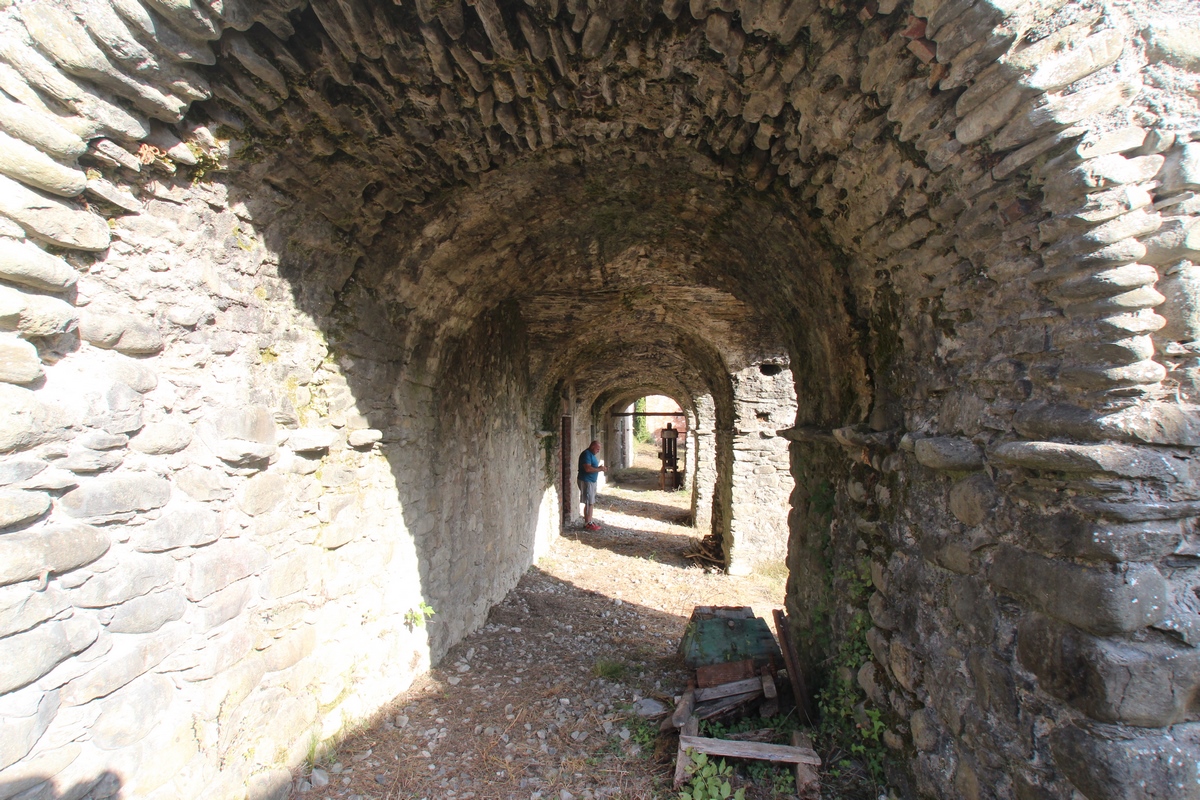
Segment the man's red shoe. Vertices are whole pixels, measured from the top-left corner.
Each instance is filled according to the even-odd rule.
[[[601,526],[599,524],[592,522],[594,523],[589,523],[585,525],[585,529],[593,531],[597,531],[601,530]]]

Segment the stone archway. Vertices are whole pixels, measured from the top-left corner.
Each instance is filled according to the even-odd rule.
[[[537,436],[595,364],[593,397],[637,377],[614,367],[674,353],[730,444],[722,525],[757,503],[738,495],[737,436],[791,442],[790,611],[812,662],[866,643],[872,653],[853,676],[921,793],[944,797],[1195,796],[1195,713],[1195,265],[1200,176],[1194,45],[1162,20],[1195,12],[1169,3],[876,2],[502,3],[389,5],[345,0],[270,3],[62,0],[0,9],[0,259],[2,507],[0,637],[0,656],[0,784],[158,797],[267,795],[308,746],[368,714],[483,618],[556,531],[550,439]],[[786,357],[794,380],[797,419],[752,425],[733,388],[739,373]],[[587,307],[621,315],[612,331],[593,336],[540,323]],[[403,623],[424,602],[439,612],[429,629]],[[646,301],[647,287],[674,292],[670,309]]]

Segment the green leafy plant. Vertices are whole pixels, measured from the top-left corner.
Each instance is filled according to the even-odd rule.
[[[624,725],[630,732],[630,741],[634,744],[639,746],[643,754],[649,757],[652,753],[659,733],[658,724],[636,714],[632,714],[624,718]]]
[[[426,625],[426,620],[435,615],[435,610],[425,602],[421,601],[418,607],[405,612],[404,617],[404,622],[410,631],[418,627],[422,628]]]
[[[729,778],[734,771],[722,759],[718,762],[711,761],[706,754],[689,749],[687,753],[692,762],[688,769],[692,784],[679,795],[679,800],[745,800],[745,790],[740,788],[733,792]]]
[[[635,416],[633,419],[633,435],[636,440],[643,443],[649,442],[651,438],[646,417],[642,416]],[[636,400],[634,406],[635,412],[643,413],[646,409],[646,398],[643,397]]]
[[[887,726],[879,709],[868,707],[868,702],[856,679],[857,672],[872,656],[865,636],[872,626],[869,614],[864,607],[872,591],[868,561],[864,561],[854,567],[841,570],[836,574],[836,581],[856,608],[847,621],[845,632],[833,657],[829,683],[819,692],[817,702],[820,713],[820,733],[822,738],[842,748],[863,765],[872,780],[883,782],[888,753],[881,737]]]

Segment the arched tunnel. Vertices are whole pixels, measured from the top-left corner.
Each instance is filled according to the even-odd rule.
[[[675,397],[689,418],[695,521],[719,541],[732,574],[787,560],[789,621],[810,681],[837,681],[885,726],[891,756],[914,796],[948,798],[1200,798],[1200,489],[1196,467],[1200,224],[1200,11],[1187,0],[587,0],[263,0],[12,0],[0,4],[0,797],[270,798],[308,749],[372,715],[474,629],[579,512],[560,462],[610,434],[611,415],[647,393]],[[435,607],[429,627],[405,625],[405,613]]]

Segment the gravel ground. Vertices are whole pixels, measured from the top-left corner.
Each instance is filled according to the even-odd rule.
[[[540,800],[665,798],[678,796],[670,788],[675,743],[638,715],[634,704],[649,705],[656,699],[668,707],[687,679],[674,653],[694,605],[750,605],[764,618],[783,603],[785,571],[737,579],[690,565],[682,556],[699,538],[695,530],[678,523],[687,517],[688,494],[653,491],[636,473],[621,486],[608,486],[596,506],[601,532],[573,531],[564,536],[490,615],[489,623],[456,646],[436,668],[379,714],[380,723],[353,736],[299,775],[293,798],[340,800],[457,800],[461,798]]]

